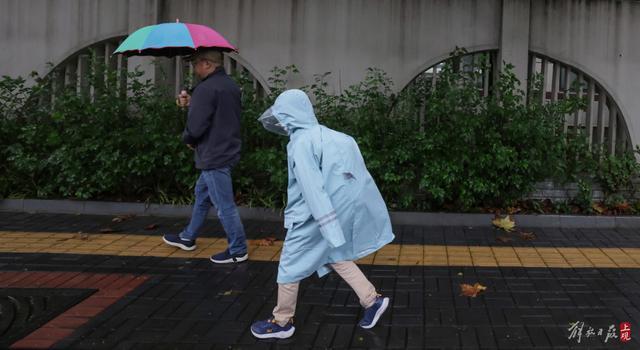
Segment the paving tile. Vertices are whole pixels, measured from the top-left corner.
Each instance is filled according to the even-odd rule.
[[[498,245],[493,230],[458,228],[430,228],[400,227],[394,246],[388,246],[378,255],[371,255],[368,262],[382,265],[363,265],[362,269],[379,291],[393,300],[391,306],[374,329],[367,331],[355,326],[363,313],[355,294],[335,273],[321,279],[314,276],[302,281],[296,316],[297,335],[286,341],[259,341],[250,336],[249,327],[252,321],[268,317],[275,305],[277,262],[251,261],[234,267],[211,265],[207,256],[225,245],[219,223],[208,223],[207,235],[198,243],[203,249],[199,257],[179,256],[174,249],[167,249],[143,227],[149,219],[135,218],[117,227],[121,233],[103,234],[93,233],[112,222],[110,216],[90,216],[23,215],[11,220],[0,213],[0,238],[13,238],[42,252],[3,253],[0,257],[0,286],[72,285],[78,287],[111,288],[92,302],[78,307],[47,329],[79,328],[62,343],[68,348],[225,348],[236,345],[242,348],[298,349],[313,348],[489,348],[510,349],[540,347],[564,348],[578,345],[567,339],[568,322],[583,321],[599,327],[624,322],[640,323],[640,272],[636,265],[620,268],[625,259],[640,259],[640,240],[632,230],[539,230],[537,241]],[[281,242],[285,232],[272,223],[247,222],[248,237],[256,240],[274,233]],[[476,298],[460,297],[459,283],[475,283],[486,285],[488,290]],[[116,293],[133,290],[140,282],[137,275],[152,274],[157,278],[145,282],[146,288],[112,304]],[[268,261],[278,254],[279,247],[256,247],[256,254]],[[168,227],[175,226],[178,232],[185,220],[153,218]],[[86,242],[74,237],[70,229],[92,233]],[[157,256],[114,256],[108,254],[134,254],[155,251]],[[30,277],[19,276],[15,271],[38,271]],[[46,253],[63,249],[67,254]],[[601,343],[593,343],[594,348],[607,346]],[[127,276],[116,278],[110,272]],[[131,242],[138,242],[125,253]],[[97,310],[106,306],[105,313]]]

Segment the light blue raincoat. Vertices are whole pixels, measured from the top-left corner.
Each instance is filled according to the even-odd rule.
[[[288,132],[291,139],[287,146],[288,164],[288,201],[285,213],[285,226],[288,230],[281,255],[277,283],[293,283],[308,277],[316,270],[320,278],[331,270],[328,264],[343,261],[352,261],[373,253],[393,240],[394,236],[385,202],[367,169],[357,144],[352,137],[320,125],[315,116],[311,102],[302,90],[287,90],[279,96],[272,107],[272,113]]]

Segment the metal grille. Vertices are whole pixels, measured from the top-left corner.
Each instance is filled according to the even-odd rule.
[[[586,97],[587,106],[585,110],[580,110],[571,115],[566,115],[564,129],[568,133],[582,133],[588,140],[590,149],[602,148],[607,154],[619,154],[631,149],[630,137],[624,117],[614,99],[596,80],[579,69],[535,53],[530,53],[529,78],[536,74],[540,74],[542,78],[542,92],[539,96],[542,103],[560,100],[568,96]]]
[[[114,51],[126,37],[115,37],[86,47],[70,56],[54,68],[49,73],[51,85],[51,102],[55,100],[56,91],[64,87],[74,86],[78,93],[92,98],[97,91],[104,86],[92,86],[89,82],[89,74],[104,74],[107,72],[99,72],[91,63],[91,56],[95,54],[97,61],[104,61],[104,66],[119,72],[116,86],[111,88],[116,88],[126,94],[128,58],[122,55],[112,55]],[[183,89],[191,87],[195,80],[193,69],[190,64],[178,56],[174,58],[157,57],[153,59],[154,64],[155,82],[160,85],[167,87],[167,92],[172,95],[176,95]],[[234,53],[224,53],[224,68],[230,75],[239,74],[246,74],[252,82],[258,96],[264,96],[270,92],[268,85],[250,66],[242,57]]]
[[[564,133],[583,133],[588,140],[590,149],[602,148],[607,154],[620,154],[632,149],[629,133],[623,114],[613,98],[595,79],[578,69],[535,53],[530,53],[528,80],[532,79],[535,74],[540,74],[542,78],[542,84],[541,103],[553,102],[563,99],[567,96],[574,96],[585,97],[587,101],[587,108],[565,116]],[[412,88],[427,94],[436,87],[438,76],[445,64],[453,62],[453,68],[465,71],[474,71],[480,74],[477,83],[478,91],[484,96],[489,95],[493,83],[496,79],[498,50],[472,53],[443,61],[432,66],[416,77],[405,89]],[[424,106],[421,106],[419,120],[424,120]],[[527,96],[533,96],[531,92]]]

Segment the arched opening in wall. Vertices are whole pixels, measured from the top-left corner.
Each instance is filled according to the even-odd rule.
[[[66,89],[71,89],[82,95],[92,98],[102,89],[116,89],[124,95],[127,87],[127,79],[128,59],[121,55],[112,55],[113,51],[125,38],[120,36],[93,43],[79,50],[62,60],[58,65],[54,66],[43,79],[50,94],[39,96],[41,103],[54,103],[59,91]]]
[[[542,92],[536,94],[542,103],[554,102],[576,94],[586,99],[586,109],[565,116],[564,130],[566,134],[580,133],[585,136],[591,149],[602,149],[608,154],[621,154],[632,149],[630,134],[624,116],[612,95],[592,77],[581,70],[545,56],[531,51],[528,70],[528,80],[532,81],[536,74],[540,75]],[[403,96],[393,108],[392,114],[412,108],[418,110],[417,118],[422,132],[425,128],[425,98],[436,88],[439,76],[442,72],[444,66],[448,64],[455,70],[474,73],[475,84],[480,95],[485,96],[490,94],[498,73],[497,50],[490,50],[459,55],[442,61],[428,68],[414,78],[401,92]],[[529,100],[534,97],[532,91],[528,91]]]
[[[485,96],[489,93],[491,85],[495,79],[497,58],[497,50],[490,50],[486,51],[481,51],[462,55],[444,60],[428,68],[416,76],[404,89],[415,89],[423,91],[427,93],[432,90],[436,86],[438,79],[446,63],[451,63],[454,70],[478,73],[476,83],[478,90]]]
[[[565,116],[564,130],[568,133],[582,133],[588,141],[590,148],[594,149],[601,148],[609,154],[620,154],[632,149],[631,141],[625,118],[615,100],[609,92],[592,77],[581,70],[535,52],[530,52],[529,61],[529,80],[535,74],[539,74],[541,79],[542,92],[536,96],[541,99],[542,103],[557,101],[576,94],[586,99],[586,109],[577,111],[570,115]]]
[[[473,82],[480,96],[488,96],[496,79],[497,71],[497,64],[498,50],[492,50],[479,51],[470,53],[459,50],[452,54],[453,57],[447,59],[439,62],[429,67],[420,73],[403,88],[398,99],[391,112],[391,116],[397,113],[404,113],[417,109],[416,121],[419,125],[419,131],[425,131],[425,121],[426,101],[428,96],[436,89],[439,79],[446,65],[450,65],[451,69],[456,72],[473,73],[464,75],[474,78]]]
[[[92,98],[103,88],[116,89],[125,97],[127,91],[128,73],[136,68],[131,65],[128,57],[121,55],[113,55],[114,51],[126,37],[118,36],[94,43],[83,48],[70,55],[51,69],[44,79],[51,93],[50,102],[54,103],[57,91],[67,88],[75,89],[77,93]],[[167,95],[171,97],[176,95],[183,89],[192,88],[196,81],[192,66],[179,56],[174,58],[157,57],[151,58],[153,64],[140,68],[154,70],[147,76],[152,78],[156,85],[166,87]],[[237,79],[252,86],[258,98],[270,93],[268,85],[264,79],[260,77],[247,61],[237,54],[233,53],[224,53],[224,67],[228,74]],[[40,96],[41,103],[49,103],[49,98]]]
[[[194,87],[197,81],[192,65],[181,57],[178,56],[173,58],[156,58],[156,74],[167,87],[170,93],[175,95],[179,94],[181,90],[189,90]],[[269,94],[270,90],[265,80],[252,68],[250,64],[239,55],[235,53],[225,53],[223,56],[223,66],[226,72],[236,80],[243,87],[245,82],[250,84],[255,92],[255,97],[260,98]]]

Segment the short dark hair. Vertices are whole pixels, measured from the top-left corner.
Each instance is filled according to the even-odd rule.
[[[223,56],[222,51],[215,49],[203,49],[198,51],[191,56],[191,60],[206,60],[218,65],[223,65]]]

